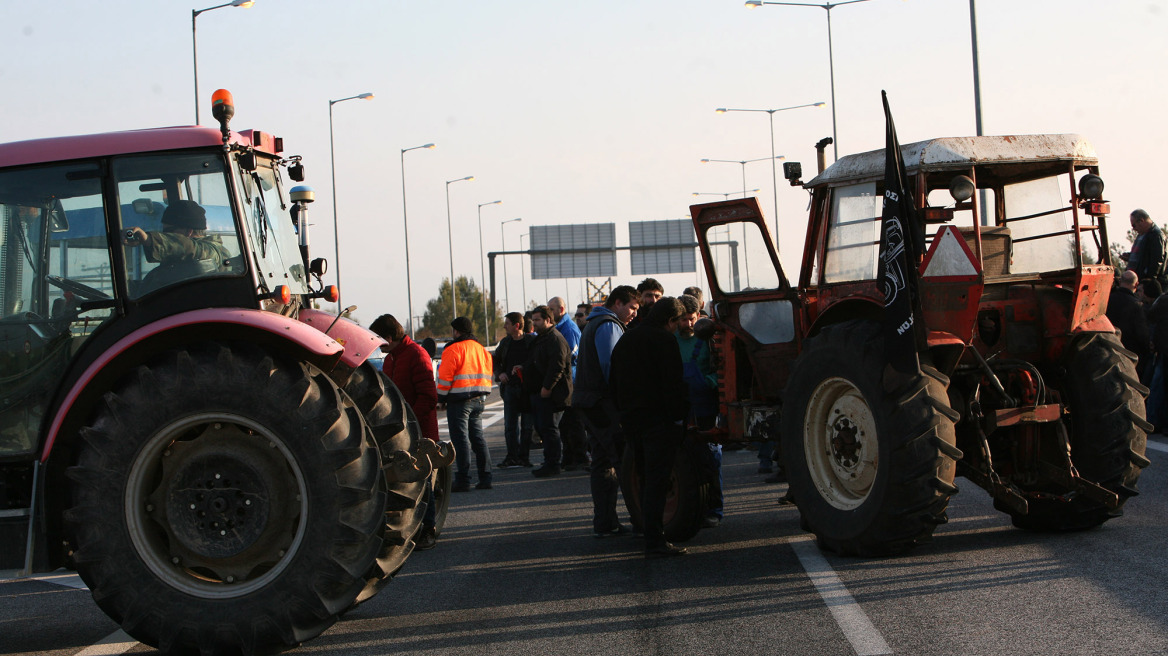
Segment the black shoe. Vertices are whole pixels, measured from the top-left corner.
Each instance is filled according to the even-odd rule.
[[[722,519],[716,516],[708,516],[703,518],[700,524],[701,528],[715,528],[719,526]]]
[[[685,555],[688,552],[686,548],[676,546],[666,541],[665,543],[654,547],[650,547],[645,549],[645,558],[649,559],[673,557]]]
[[[616,528],[605,531],[594,530],[593,535],[594,537],[599,539],[603,538],[614,537],[629,535],[632,531],[626,526],[618,524]]]
[[[549,465],[546,464],[532,471],[533,476],[542,478],[561,474],[561,470],[559,466]]]
[[[492,483],[489,481],[484,481],[480,480],[476,485],[475,488],[480,490],[487,489],[492,489]]]
[[[510,458],[505,458],[504,460],[494,466],[499,469],[505,469],[520,466],[518,462],[514,459]]]
[[[526,468],[530,468],[534,467],[533,463],[532,463],[528,460],[521,460],[518,466],[521,467]]]
[[[430,549],[436,546],[436,537],[434,527],[430,526],[423,526],[415,538],[415,551],[422,551]]]
[[[757,471],[758,474],[770,474],[773,470],[771,466],[764,465],[760,465]]]
[[[457,481],[452,484],[451,492],[467,492],[470,490],[470,486],[469,481]]]
[[[566,462],[561,466],[562,470],[568,472],[577,470],[580,466],[574,462]]]
[[[789,482],[788,481],[785,471],[780,468],[775,474],[763,480],[766,483],[773,484]]]

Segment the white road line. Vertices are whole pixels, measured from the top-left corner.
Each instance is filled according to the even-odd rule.
[[[57,574],[34,577],[35,580],[71,588],[84,590],[88,589],[86,585],[76,573],[69,573],[67,574]]]
[[[810,537],[799,537],[788,541],[803,567],[840,628],[858,656],[874,656],[894,653],[859,605],[848,591]]]
[[[125,653],[139,644],[139,643],[120,629],[87,648],[77,653],[76,656],[113,656]]]
[[[1157,441],[1151,440],[1147,440],[1147,448],[1163,452],[1168,452],[1168,445]]]

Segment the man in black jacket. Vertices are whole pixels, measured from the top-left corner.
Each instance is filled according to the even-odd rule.
[[[535,477],[545,477],[560,474],[561,468],[562,444],[559,433],[559,422],[564,408],[570,406],[572,390],[570,351],[566,341],[556,328],[551,310],[546,306],[539,306],[532,311],[532,319],[536,335],[529,348],[528,359],[523,365],[514,369],[513,373],[521,376],[525,389],[530,396],[532,410],[535,416],[535,430],[539,433],[544,445],[544,464],[532,472]]]
[[[535,336],[523,332],[524,318],[520,312],[510,312],[504,316],[504,326],[507,336],[498,343],[493,359],[495,380],[499,387],[504,409],[504,429],[507,452],[504,460],[496,465],[500,469],[514,467],[532,467],[529,459],[534,418],[521,380],[509,374],[514,368],[526,362],[531,343],[535,340]]]
[[[668,485],[673,464],[685,434],[684,422],[688,412],[688,389],[685,382],[681,355],[674,333],[684,313],[683,305],[675,298],[665,297],[656,302],[638,330],[626,332],[614,348],[609,382],[620,414],[621,424],[625,437],[634,445],[642,481],[641,502],[646,558],[682,556],[687,550],[665,541],[663,516]]]
[[[1151,339],[1147,316],[1141,302],[1136,296],[1136,290],[1139,284],[1139,278],[1133,270],[1127,270],[1120,276],[1119,285],[1112,289],[1105,314],[1119,332],[1123,346],[1138,356],[1137,370],[1142,378],[1146,368],[1151,360]]]

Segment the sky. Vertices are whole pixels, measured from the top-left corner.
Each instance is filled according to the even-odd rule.
[[[210,126],[210,96],[217,87],[231,90],[237,103],[233,129],[258,128],[285,138],[286,154],[302,154],[316,201],[310,209],[313,255],[334,259],[328,101],[368,92],[375,98],[334,104],[337,224],[343,305],[355,304],[365,324],[381,312],[407,316],[401,150],[433,142],[438,147],[404,154],[414,316],[419,316],[453,266],[455,274],[481,280],[482,252],[517,249],[530,226],[616,222],[617,245],[628,245],[627,222],[688,218],[690,205],[742,190],[743,166],[700,159],[751,160],[744,173],[772,227],[777,194],[780,254],[788,276],[797,277],[806,225],[807,193],[780,178],[772,188],[770,132],[766,113],[714,113],[718,107],[774,109],[823,101],[827,106],[774,113],[774,152],[801,163],[807,180],[815,174],[815,143],[832,132],[826,12],[818,7],[767,6],[747,10],[741,0],[632,0],[552,1],[257,0],[251,9],[224,7],[197,18],[201,119]],[[1168,222],[1168,200],[1162,192],[1168,149],[1168,0],[976,0],[984,134],[1080,133],[1095,145],[1112,208],[1111,237],[1122,241],[1131,209],[1143,207],[1157,223]],[[1,1],[0,6],[0,142],[194,123],[191,11],[217,4],[164,0]],[[831,10],[839,155],[884,147],[880,90],[887,91],[901,142],[976,134],[969,0],[871,0]],[[508,311],[561,294],[574,306],[585,294],[584,280],[533,281],[514,255],[508,258],[507,289],[498,292]],[[658,275],[670,296],[704,280],[697,274]],[[638,283],[622,251],[612,285]],[[447,188],[453,241],[447,239]]]

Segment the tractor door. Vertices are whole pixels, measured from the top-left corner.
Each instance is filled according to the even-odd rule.
[[[756,198],[691,205],[691,214],[710,286],[714,315],[722,329],[719,344],[723,365],[723,392],[733,427],[744,406],[777,403],[787,379],[791,363],[799,351],[800,301],[784,274]]]

